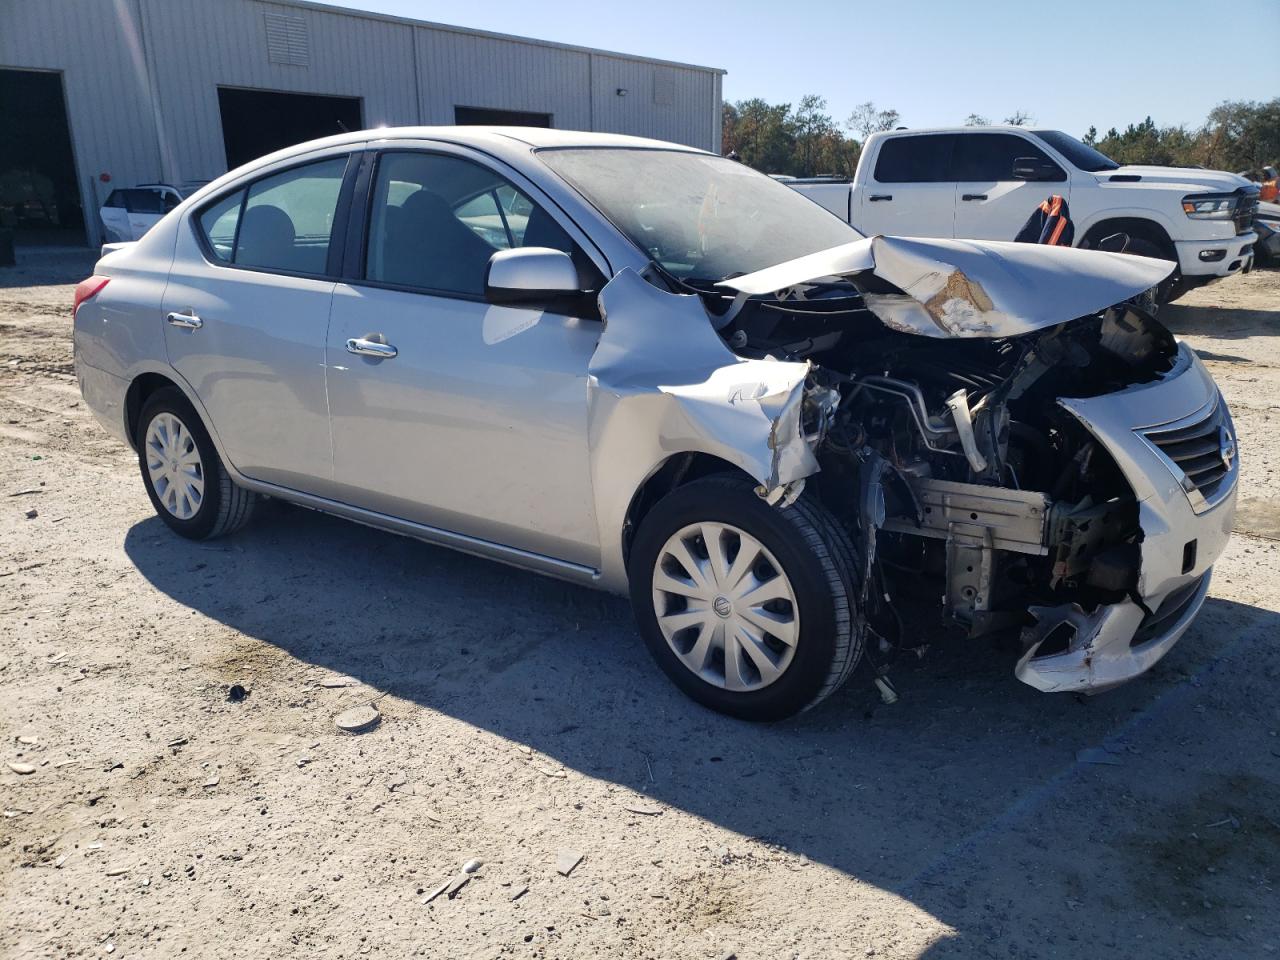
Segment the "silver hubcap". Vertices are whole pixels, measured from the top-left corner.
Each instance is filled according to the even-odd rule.
[[[653,601],[659,625],[668,644],[688,669],[710,684],[731,691],[754,691],[770,685],[784,673],[792,661],[799,635],[799,612],[792,587],[780,564],[758,540],[736,527],[718,522],[689,525],[672,536],[659,553],[653,576]]]
[[[155,415],[148,426],[144,444],[144,454],[148,473],[157,497],[168,512],[178,519],[189,520],[197,513],[203,502],[205,476],[198,448],[193,437],[182,421],[172,414],[165,412]]]

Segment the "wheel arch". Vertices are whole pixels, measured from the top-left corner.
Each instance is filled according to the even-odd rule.
[[[1177,254],[1174,242],[1164,226],[1155,220],[1134,216],[1112,216],[1098,221],[1088,227],[1078,245],[1082,247],[1094,247],[1102,239],[1112,234],[1123,232],[1134,238],[1145,239],[1159,246],[1171,261],[1177,262]]]
[[[713,454],[700,451],[685,451],[671,455],[654,467],[633,493],[627,508],[622,527],[622,550],[624,563],[629,563],[631,547],[635,533],[644,518],[657,502],[677,488],[698,479],[715,474],[728,474],[740,476],[755,484],[760,483],[741,467]]]
[[[159,390],[171,387],[179,390],[194,409],[214,445],[216,451],[229,475],[238,482],[242,481],[242,476],[231,461],[217,429],[204,405],[186,381],[171,368],[158,369],[150,366],[137,372],[130,381],[125,395],[124,410],[125,427],[129,444],[136,451],[136,435],[139,417],[147,399]]]
[[[150,397],[160,390],[171,387],[187,394],[174,380],[158,372],[148,371],[137,375],[130,383],[126,391],[124,411],[126,434],[131,447],[137,449],[137,432],[142,408]]]

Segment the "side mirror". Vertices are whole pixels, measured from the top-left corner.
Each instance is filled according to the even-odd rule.
[[[1053,181],[1065,179],[1061,171],[1055,164],[1033,157],[1015,158],[1013,163],[1012,176],[1013,180],[1030,181]]]
[[[490,258],[485,279],[485,298],[490,304],[536,306],[545,307],[568,303],[579,297],[582,292],[576,267],[571,257],[562,251],[544,247],[525,247],[499,251]]]

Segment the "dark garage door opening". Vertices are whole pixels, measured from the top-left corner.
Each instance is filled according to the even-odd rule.
[[[274,92],[218,87],[221,121],[228,169],[232,169],[270,152],[308,140],[363,129],[360,98]]]
[[[26,244],[38,243],[85,244],[84,218],[60,73],[52,72],[2,69],[0,77],[0,228],[15,228],[15,241]]]
[[[498,109],[455,106],[455,123],[459,125],[500,125],[513,126],[552,127],[552,114]]]

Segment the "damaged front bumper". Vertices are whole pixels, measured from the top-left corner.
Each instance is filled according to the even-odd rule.
[[[1208,569],[1202,575],[1170,593],[1160,606],[1149,613],[1130,600],[1101,606],[1089,614],[1076,604],[1059,607],[1034,607],[1030,610],[1038,623],[1028,631],[1034,642],[1015,667],[1017,678],[1041,691],[1098,693],[1128,681],[1149,669],[1162,658],[1189,628],[1207,596],[1211,573]],[[1037,655],[1042,644],[1061,628],[1073,632],[1066,651],[1049,655]]]
[[[1160,660],[1186,631],[1206,599],[1213,563],[1226,547],[1234,517],[1239,466],[1233,424],[1215,385],[1196,355],[1184,343],[1173,370],[1160,380],[1096,398],[1059,400],[1060,405],[1074,415],[1113,456],[1139,499],[1139,522],[1143,533],[1139,579],[1134,598],[1086,611],[1076,604],[1031,608],[1037,622],[1023,633],[1025,652],[1014,670],[1017,678],[1044,692],[1100,692],[1137,676]],[[1217,446],[1197,459],[1187,459],[1182,452],[1192,450],[1192,439]],[[1212,456],[1221,458],[1220,468],[1213,468]]]

